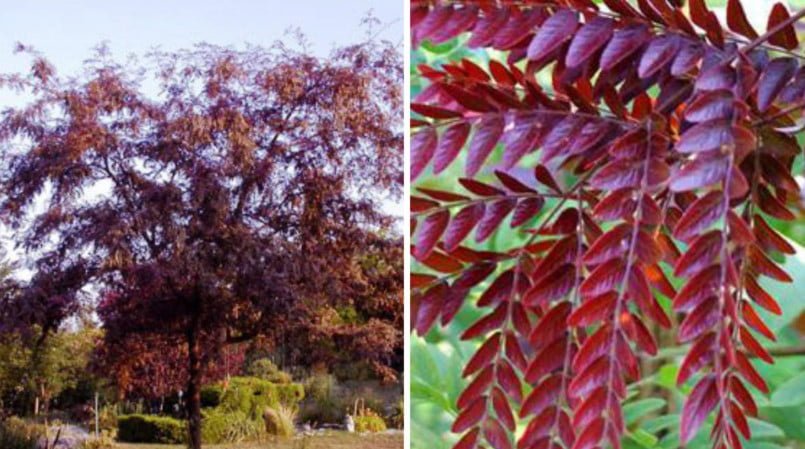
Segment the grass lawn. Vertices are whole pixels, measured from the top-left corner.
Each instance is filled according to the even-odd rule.
[[[303,438],[299,438],[284,440],[279,440],[275,442],[226,444],[218,445],[203,445],[204,449],[341,449],[403,449],[403,434],[400,432],[392,434],[354,434],[343,432],[328,432],[324,435],[314,436]],[[118,443],[115,449],[180,449],[186,447],[182,445],[158,445],[148,444]]]

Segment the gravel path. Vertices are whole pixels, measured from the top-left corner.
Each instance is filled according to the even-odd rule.
[[[91,436],[86,430],[78,426],[70,424],[65,424],[58,427],[52,427],[49,432],[51,440],[51,442],[60,428],[61,432],[58,444],[53,449],[75,449],[85,440],[89,439]],[[45,446],[45,442],[41,441],[39,447],[44,448]]]

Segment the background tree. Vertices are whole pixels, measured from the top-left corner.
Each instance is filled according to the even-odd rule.
[[[319,303],[336,303],[354,297],[351,274],[342,270],[381,232],[393,231],[394,219],[380,212],[383,198],[398,198],[402,182],[401,61],[393,46],[370,42],[334,50],[328,59],[312,57],[281,45],[239,51],[204,45],[189,51],[153,54],[145,65],[119,64],[101,51],[78,78],[61,78],[45,60],[36,58],[29,75],[3,75],[0,84],[33,95],[27,106],[4,110],[0,126],[5,162],[0,172],[0,211],[3,222],[15,230],[18,244],[36,258],[31,281],[17,283],[2,300],[6,328],[28,328],[36,322],[45,336],[73,313],[82,299],[102,295],[98,308],[108,346],[124,345],[136,333],[181,344],[186,354],[190,447],[200,448],[200,391],[205,363],[218,355],[225,345],[245,341],[261,333],[278,333]],[[150,76],[159,90],[146,95],[142,83]]]

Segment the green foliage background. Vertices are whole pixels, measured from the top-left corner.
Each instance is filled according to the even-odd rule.
[[[450,432],[450,427],[458,412],[454,403],[467,382],[461,376],[461,370],[481,343],[460,341],[459,334],[481,316],[482,311],[474,306],[478,294],[488,286],[488,282],[476,287],[454,321],[446,327],[436,327],[424,338],[411,336],[411,440],[413,449],[431,449],[450,448],[460,437]],[[644,372],[645,378],[630,387],[624,411],[628,429],[622,445],[628,449],[678,449],[679,412],[691,384],[678,388],[676,384],[677,371],[687,347],[668,346],[662,349],[653,370]],[[777,356],[773,366],[754,360],[754,365],[769,384],[771,395],[751,390],[760,410],[758,419],[749,419],[753,437],[744,447],[749,449],[805,448],[805,355]],[[799,252],[785,261],[784,269],[795,278],[792,284],[762,282],[765,288],[779,301],[784,313],[778,317],[759,311],[779,339],[772,347],[800,347],[805,339],[790,325],[805,309],[805,220],[782,222],[769,219],[770,224],[790,239]],[[471,50],[462,44],[467,37],[461,37],[440,45],[425,44],[411,53],[411,94],[413,99],[425,86],[427,81],[418,76],[416,67],[420,64],[437,67],[447,62],[468,58],[484,67],[490,59],[505,60],[503,53],[492,50]],[[462,152],[445,172],[436,177],[428,170],[413,183],[412,194],[416,195],[416,187],[436,188],[449,191],[460,190],[453,181],[462,176],[465,156]],[[522,244],[527,235],[502,226],[491,238],[476,248],[497,251],[504,251]],[[708,437],[710,429],[707,424],[687,447],[691,449],[710,448]],[[492,166],[503,156],[500,144],[486,162]],[[521,160],[519,167],[534,167],[537,157],[533,154]],[[429,272],[426,268],[412,259],[412,272]],[[805,7],[805,0],[789,1],[791,10]],[[803,162],[801,156],[795,165],[795,174],[803,174]],[[707,1],[712,8],[723,7],[727,0]],[[519,229],[528,229],[544,217],[539,216]],[[492,182],[492,175],[482,172],[477,179]],[[670,298],[661,298],[662,304],[670,311]],[[548,73],[542,73],[543,81],[549,83]],[[542,211],[551,210],[550,201]],[[749,10],[752,1],[743,1]],[[573,179],[567,179],[565,185],[572,185]],[[805,135],[801,135],[800,144],[805,143]]]

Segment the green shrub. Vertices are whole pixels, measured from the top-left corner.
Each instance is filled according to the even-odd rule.
[[[202,408],[213,408],[219,406],[224,392],[222,385],[215,384],[202,387],[200,392],[201,398],[201,404]]]
[[[28,423],[16,417],[12,417],[4,421],[0,422],[0,448],[7,449],[37,449],[40,437],[44,435],[44,428],[40,425]]]
[[[118,417],[118,440],[126,442],[151,443],[174,444],[180,444],[184,442],[187,430],[184,422],[175,418],[147,415],[127,415]]]
[[[103,435],[98,438],[91,438],[84,441],[78,445],[77,449],[114,449],[115,445],[113,439],[107,435]]]
[[[226,389],[221,396],[219,407],[226,411],[241,411],[252,419],[262,419],[262,414],[266,408],[275,408],[280,405],[295,407],[304,397],[304,387],[299,384],[289,384],[277,385],[266,380],[252,377],[233,377]]]
[[[283,437],[292,437],[295,433],[295,422],[297,414],[296,410],[293,408],[281,405],[276,408],[270,408],[266,409],[264,415],[265,425],[265,429],[268,434]]]
[[[216,409],[203,411],[202,431],[202,441],[207,444],[236,443],[256,439],[263,431],[262,421],[251,419],[241,411],[227,412]]]
[[[386,424],[382,417],[371,410],[365,409],[362,413],[354,418],[356,432],[381,432],[386,430],[387,428]]]

